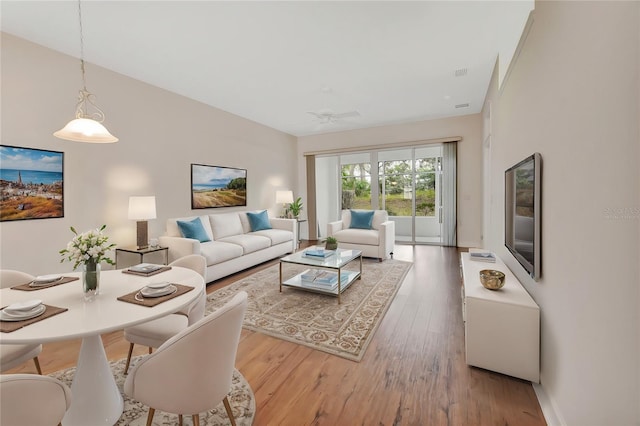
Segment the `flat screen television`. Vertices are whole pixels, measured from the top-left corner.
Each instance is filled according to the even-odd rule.
[[[505,246],[535,281],[541,277],[541,201],[542,171],[542,159],[540,153],[535,153],[505,171]]]

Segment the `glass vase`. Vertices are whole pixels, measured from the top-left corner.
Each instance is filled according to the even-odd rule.
[[[82,275],[82,283],[83,293],[85,301],[90,301],[94,300],[99,293],[100,276],[101,268],[101,264],[94,262],[87,262],[83,264]]]

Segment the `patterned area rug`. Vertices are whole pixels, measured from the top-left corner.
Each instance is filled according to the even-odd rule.
[[[228,396],[237,425],[251,426],[255,415],[255,400],[254,395],[248,383],[238,370],[235,369],[232,380],[232,388]],[[124,397],[124,413],[116,424],[119,426],[130,425],[134,426],[145,425],[148,413],[148,407],[136,401],[132,400],[122,392],[124,381],[127,376],[123,375],[126,358],[109,363],[118,387]],[[230,422],[222,402],[216,408],[205,413],[200,413],[200,425],[214,426],[221,425],[228,426]],[[153,420],[153,426],[178,425],[178,416],[156,410]],[[71,386],[76,367],[66,369],[49,375],[64,382],[69,386]],[[183,416],[183,425],[193,425],[191,416]],[[133,366],[142,356],[132,358]]]
[[[342,295],[340,305],[336,297],[285,287],[279,292],[279,265],[274,265],[212,293],[208,297],[206,315],[221,306],[240,290],[248,292],[249,304],[244,323],[244,328],[307,346],[355,361],[360,361],[380,322],[413,263],[392,259],[388,259],[383,262],[371,259],[364,259],[362,279],[354,282]],[[308,268],[301,265],[283,264],[283,278],[287,279]],[[352,262],[345,269],[358,270],[358,262]]]

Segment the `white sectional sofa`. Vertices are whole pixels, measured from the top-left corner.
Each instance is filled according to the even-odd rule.
[[[355,249],[362,250],[363,256],[377,258],[381,261],[389,257],[393,257],[393,252],[395,240],[395,222],[388,220],[388,213],[384,210],[374,210],[372,220],[369,228],[353,227],[351,214],[351,210],[342,210],[342,220],[328,223],[327,228],[327,235],[337,238],[339,248],[348,249]],[[371,211],[359,210],[355,210],[355,212],[366,213]]]
[[[298,239],[297,232],[297,224],[295,219],[269,218],[269,223],[272,229],[265,229],[252,232],[250,221],[245,211],[168,219],[166,225],[166,235],[159,237],[160,245],[168,247],[169,261],[191,254],[199,254],[205,257],[207,264],[205,282],[210,282],[261,263],[295,251]],[[199,218],[203,228],[209,241],[203,242],[195,238],[184,238],[177,221],[189,222]]]

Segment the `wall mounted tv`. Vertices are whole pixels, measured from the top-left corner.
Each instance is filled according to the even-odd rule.
[[[542,176],[542,159],[540,153],[535,153],[505,171],[505,246],[535,281],[541,277],[541,198]]]

